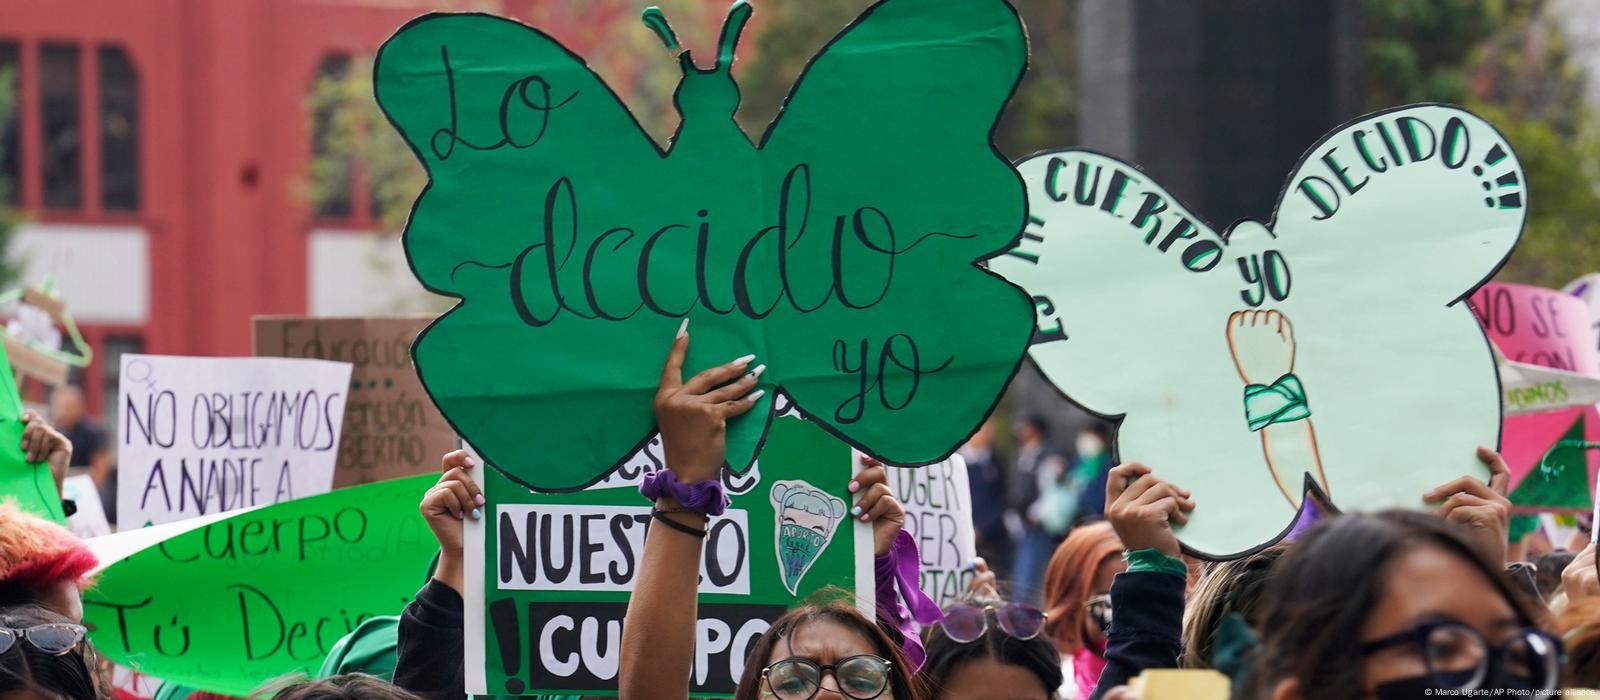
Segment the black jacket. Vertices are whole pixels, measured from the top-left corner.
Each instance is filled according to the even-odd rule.
[[[1127,572],[1116,575],[1110,592],[1113,622],[1107,635],[1106,664],[1091,696],[1091,700],[1098,700],[1112,688],[1127,684],[1129,680],[1148,668],[1177,668],[1181,647],[1181,635],[1186,579],[1169,573],[1157,572]]]
[[[435,580],[430,580],[404,609],[398,627],[397,663],[394,676],[394,684],[427,700],[464,700],[464,630],[463,599],[455,590]]]

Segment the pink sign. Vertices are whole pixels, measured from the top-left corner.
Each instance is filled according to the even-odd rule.
[[[1558,291],[1517,284],[1491,283],[1484,286],[1469,299],[1474,312],[1492,342],[1510,361],[1600,376],[1600,353],[1596,349],[1587,306],[1582,300]],[[1507,418],[1503,425],[1501,452],[1512,472],[1514,490],[1556,444],[1582,419],[1582,439],[1591,442],[1600,441],[1600,414],[1593,405]],[[1584,450],[1591,483],[1600,463],[1600,455]]]

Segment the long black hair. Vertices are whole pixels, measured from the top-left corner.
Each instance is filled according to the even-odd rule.
[[[1522,625],[1534,626],[1539,622],[1529,601],[1506,579],[1502,566],[1458,526],[1432,515],[1403,511],[1389,511],[1373,515],[1344,515],[1318,524],[1296,542],[1276,565],[1266,587],[1261,616],[1262,648],[1248,697],[1266,697],[1282,679],[1297,679],[1303,700],[1334,700],[1361,695],[1364,665],[1359,640],[1370,611],[1377,605],[1388,577],[1389,565],[1402,555],[1419,547],[1436,547],[1457,556],[1482,573],[1516,613]]]

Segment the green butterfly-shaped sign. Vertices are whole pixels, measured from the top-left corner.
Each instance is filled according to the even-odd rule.
[[[1371,114],[1337,128],[1310,148],[1290,176],[1270,222],[1242,221],[1226,229],[1211,227],[1151,177],[1130,164],[1096,152],[1072,149],[1040,153],[1017,165],[1029,187],[1030,224],[1017,248],[991,262],[994,269],[1031,292],[1037,305],[1037,334],[1029,354],[1049,380],[1073,401],[1118,420],[1117,457],[1146,464],[1159,476],[1193,492],[1195,511],[1176,532],[1191,552],[1212,558],[1238,557],[1286,535],[1309,490],[1343,510],[1424,509],[1423,493],[1465,473],[1487,478],[1474,448],[1497,443],[1501,422],[1500,392],[1490,345],[1465,300],[1504,263],[1518,239],[1526,214],[1526,180],[1516,156],[1493,126],[1461,108],[1425,103]]]
[[[647,136],[613,91],[574,54],[537,29],[487,15],[428,15],[406,25],[382,46],[374,69],[377,101],[426,167],[431,181],[414,206],[403,240],[414,273],[427,289],[462,300],[421,334],[413,351],[424,386],[451,423],[492,464],[526,487],[563,492],[591,485],[651,438],[651,405],[667,350],[682,319],[689,318],[692,341],[685,375],[750,354],[767,367],[757,408],[728,425],[728,463],[740,472],[754,460],[781,390],[811,419],[862,450],[893,464],[925,464],[945,458],[985,417],[1025,353],[1033,315],[1026,294],[974,263],[1012,245],[1026,217],[1022,181],[992,144],[991,131],[1026,67],[1026,45],[1018,14],[1003,0],[883,0],[869,9],[810,62],[767,132],[755,143],[733,122],[741,94],[730,73],[738,37],[752,11],[744,1],[734,4],[723,27],[717,61],[703,70],[684,50],[677,55],[684,75],[673,98],[683,122],[665,151]],[[672,50],[678,42],[659,12],[651,9],[645,21]]]

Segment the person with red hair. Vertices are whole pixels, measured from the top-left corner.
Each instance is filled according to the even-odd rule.
[[[1088,698],[1105,664],[1106,628],[1109,624],[1109,594],[1114,577],[1128,566],[1122,556],[1124,546],[1109,523],[1097,522],[1075,528],[1055,551],[1046,567],[1045,590],[1046,615],[1045,632],[1061,653],[1066,681],[1060,692],[1063,698]]]
[[[80,589],[98,562],[85,543],[63,527],[20,509],[11,501],[0,502],[0,607],[38,603],[76,623],[82,620]]]

